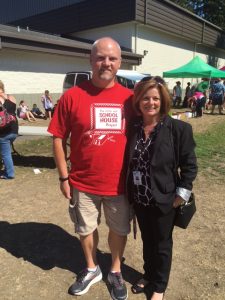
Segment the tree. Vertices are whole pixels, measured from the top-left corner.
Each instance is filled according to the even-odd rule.
[[[205,2],[203,8],[204,18],[209,21],[225,29],[225,1],[223,0],[216,0],[218,1],[212,0],[206,0],[208,1],[203,1]]]
[[[225,1],[223,0],[216,0],[218,1],[212,0],[197,0],[193,1],[187,0],[170,0],[173,2],[181,6],[182,7],[187,9],[199,16],[212,23],[216,25],[225,29]]]

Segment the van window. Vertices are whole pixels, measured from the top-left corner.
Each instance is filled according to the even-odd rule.
[[[130,89],[134,89],[135,83],[135,81],[130,79],[125,78],[117,75],[117,77],[116,75],[117,79],[118,83],[119,83],[125,87],[126,87]]]
[[[75,74],[67,74],[65,78],[64,85],[63,89],[64,87],[64,89],[68,89],[74,86],[74,84]]]
[[[135,83],[135,81],[133,80],[127,79],[127,88],[132,89],[134,89]]]
[[[84,80],[88,80],[89,78],[89,74],[84,74],[80,73],[82,74],[77,74],[76,79],[76,85],[78,85],[84,81]]]
[[[116,77],[119,84],[120,84],[126,87],[127,86],[126,83],[126,79],[122,77],[117,75]]]
[[[117,81],[122,85],[130,89],[134,89],[135,84],[139,81],[144,77],[146,76],[146,75],[130,70],[118,70],[116,77]],[[74,86],[79,85],[85,80],[89,80],[92,76],[92,72],[90,71],[71,71],[73,72],[68,72],[65,77],[63,87],[63,92],[64,92],[68,89]]]

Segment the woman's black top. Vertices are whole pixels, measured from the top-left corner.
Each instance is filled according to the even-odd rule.
[[[14,122],[10,123],[10,125],[4,128],[0,128],[0,137],[3,137],[11,133],[19,134],[18,133],[18,120],[16,119],[16,122]],[[7,111],[10,114],[14,115],[16,117],[16,104],[8,99],[5,99],[3,106]]]
[[[133,198],[136,203],[141,204],[145,206],[154,205],[154,200],[152,196],[151,189],[150,173],[151,171],[150,165],[151,163],[151,159],[154,149],[154,144],[158,133],[160,129],[163,124],[161,120],[155,127],[147,139],[145,141],[145,135],[142,122],[138,123],[138,137],[136,142],[135,149],[133,156],[131,160],[130,170],[133,174],[133,172],[140,172],[141,176],[141,183],[137,184],[134,184],[134,179],[132,180],[133,186]],[[133,176],[131,173],[131,179]]]

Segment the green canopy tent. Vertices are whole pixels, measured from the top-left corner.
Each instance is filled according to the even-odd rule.
[[[203,61],[200,57],[196,56],[188,63],[176,69],[170,70],[172,71],[163,72],[163,77],[172,78],[200,78],[198,77],[205,78],[225,78],[225,72],[217,69],[209,65]]]

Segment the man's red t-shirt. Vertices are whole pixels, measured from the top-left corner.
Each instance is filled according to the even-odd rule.
[[[57,106],[52,120],[49,126],[48,131],[58,138],[67,138],[70,134],[70,144],[71,150],[70,159],[71,163],[70,178],[71,184],[79,190],[94,194],[103,195],[116,195],[124,193],[124,173],[122,169],[126,142],[125,129],[126,122],[132,113],[131,104],[132,91],[116,83],[112,88],[104,89],[95,88],[90,81],[86,81],[79,86],[69,89],[61,98]]]

